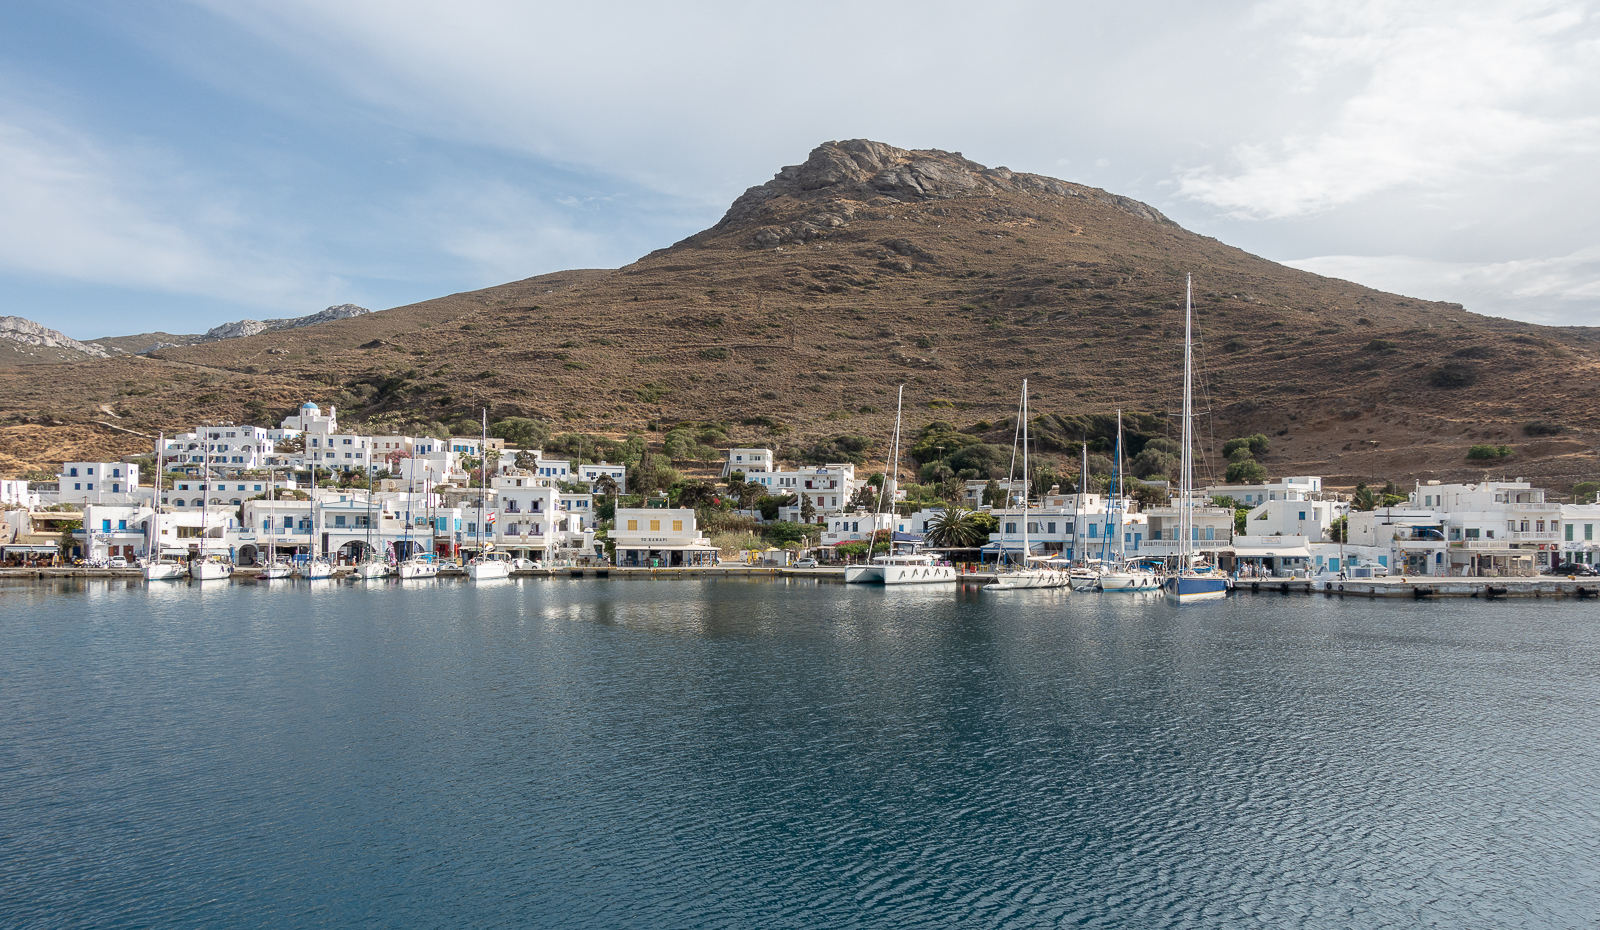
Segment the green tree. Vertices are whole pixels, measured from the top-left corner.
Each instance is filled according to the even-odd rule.
[[[779,521],[766,525],[764,532],[768,542],[775,546],[784,547],[810,539],[810,528],[805,525],[788,521]]]
[[[991,478],[985,486],[982,493],[982,503],[986,506],[993,507],[1003,505],[1004,493],[996,480]]]
[[[1240,461],[1232,462],[1225,471],[1225,482],[1232,484],[1260,484],[1267,478],[1266,468],[1253,459],[1247,458]]]
[[[1376,509],[1378,505],[1378,498],[1365,483],[1358,483],[1352,497],[1351,507],[1355,511],[1368,512]]]
[[[809,495],[801,495],[801,516],[803,522],[809,524],[815,522],[816,512],[815,506],[812,501]]]
[[[1344,543],[1348,543],[1348,516],[1341,516],[1332,521],[1328,528],[1327,533],[1330,541]]]
[[[942,548],[972,548],[987,541],[988,534],[976,517],[977,513],[953,504],[935,515],[929,524],[926,539],[930,546]]]
[[[1574,484],[1572,491],[1574,503],[1581,504],[1594,503],[1600,493],[1600,483],[1586,481]]]
[[[521,449],[542,449],[550,438],[549,428],[543,423],[523,417],[510,417],[491,424],[489,431],[490,435],[504,440],[510,446]]]
[[[72,533],[83,528],[82,520],[73,520],[71,521],[62,521],[57,524],[60,531],[57,542],[60,558],[64,561],[70,561],[74,549],[78,544]]]

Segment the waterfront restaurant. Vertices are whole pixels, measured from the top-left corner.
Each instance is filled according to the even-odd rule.
[[[615,564],[620,567],[674,567],[715,565],[719,550],[698,533],[695,511],[691,508],[647,508],[617,508],[610,537],[615,542]]]

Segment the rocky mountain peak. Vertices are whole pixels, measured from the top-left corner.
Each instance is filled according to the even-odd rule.
[[[748,224],[769,224],[794,221],[795,211],[812,213],[800,221],[818,228],[846,225],[859,205],[881,200],[911,202],[1019,191],[1049,198],[1088,198],[1104,203],[1144,220],[1168,225],[1172,222],[1150,205],[1102,190],[1039,175],[1015,172],[1005,167],[988,168],[954,152],[938,150],[907,150],[863,138],[825,143],[815,148],[803,164],[783,167],[770,182],[748,189],[733,204],[712,232]],[[766,245],[790,237],[771,232],[765,237],[758,233],[753,245]]]
[[[101,348],[74,340],[57,331],[25,318],[14,316],[0,317],[0,338],[21,345],[79,353],[89,357],[104,358],[108,354]]]

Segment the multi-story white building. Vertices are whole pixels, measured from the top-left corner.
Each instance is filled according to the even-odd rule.
[[[1320,541],[1334,521],[1349,508],[1346,503],[1330,499],[1321,500],[1308,498],[1277,498],[1267,500],[1248,511],[1246,526],[1249,536],[1301,536],[1312,542]]]
[[[619,489],[626,489],[626,466],[619,464],[609,464],[603,461],[599,463],[582,463],[576,467],[575,471],[579,480],[589,485],[592,492],[595,488],[595,484],[603,476],[610,477]]]
[[[58,488],[55,503],[67,504],[110,503],[131,503],[141,497],[138,490],[139,465],[120,462],[66,462],[57,476]]]
[[[38,505],[39,495],[31,487],[30,482],[23,479],[0,479],[0,510],[30,509]]]
[[[733,448],[728,450],[728,457],[722,470],[721,477],[725,479],[731,476],[734,471],[740,471],[746,474],[746,480],[754,480],[751,474],[761,472],[770,472],[774,470],[774,455],[771,450],[762,448]]]
[[[162,506],[174,509],[196,509],[208,503],[212,506],[240,506],[252,497],[266,494],[269,487],[281,490],[297,490],[299,486],[296,480],[284,473],[274,474],[270,480],[265,473],[257,474],[237,474],[231,477],[204,477],[199,475],[188,478],[179,477],[171,479],[172,487],[162,491]]]
[[[1201,503],[1210,495],[1195,501],[1192,512],[1190,552],[1197,555],[1208,555],[1215,559],[1231,547],[1234,525],[1234,510]],[[1139,555],[1162,558],[1177,557],[1182,543],[1178,538],[1180,519],[1180,508],[1175,502],[1166,506],[1146,508],[1145,513],[1149,527],[1149,535]]]

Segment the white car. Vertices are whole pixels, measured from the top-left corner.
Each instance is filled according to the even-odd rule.
[[[816,559],[810,558],[807,558],[796,561],[795,566],[797,568],[816,568],[820,566]]]
[[[119,569],[129,567],[126,558],[120,556],[109,558],[108,565],[109,568],[115,568]]]
[[[522,558],[511,560],[511,571],[526,571],[537,570],[542,567],[542,563],[538,560],[533,560]]]

